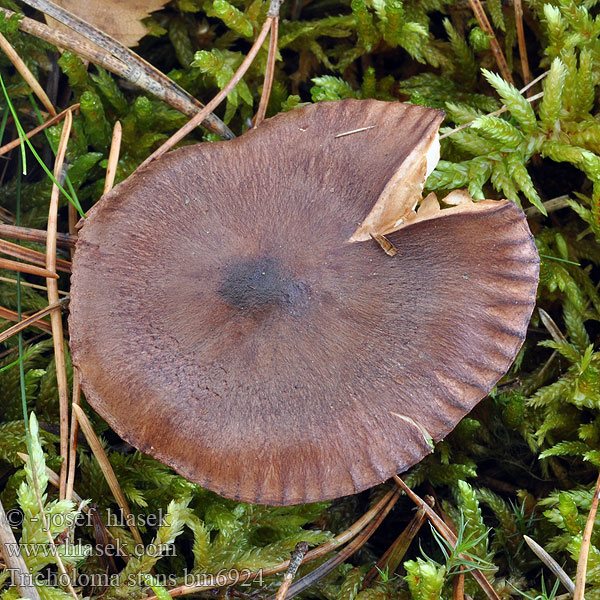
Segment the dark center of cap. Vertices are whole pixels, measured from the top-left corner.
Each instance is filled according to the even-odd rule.
[[[260,257],[253,259],[242,259],[227,265],[224,269],[219,292],[223,299],[230,305],[241,310],[260,311],[272,306],[290,304],[295,304],[299,297],[304,295],[306,289],[305,285],[294,280],[277,258]]]

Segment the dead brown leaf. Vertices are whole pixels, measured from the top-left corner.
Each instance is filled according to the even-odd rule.
[[[141,20],[149,16],[151,12],[160,10],[169,0],[101,0],[54,0],[55,3],[75,14],[119,41],[129,47],[135,46],[148,31]],[[54,27],[64,29],[73,32],[53,19],[47,17],[48,24]]]

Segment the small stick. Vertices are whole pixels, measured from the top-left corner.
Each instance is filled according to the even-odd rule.
[[[287,593],[299,567],[302,562],[305,555],[309,549],[309,544],[303,541],[298,543],[293,552],[287,569],[280,587],[275,597],[275,600],[285,600]]]
[[[259,34],[248,54],[226,86],[194,117],[167,140],[136,169],[139,170],[151,162],[157,159],[169,150],[202,122],[206,116],[220,104],[234,88],[249,68],[265,40],[271,26],[274,17],[267,17]]]
[[[375,519],[353,540],[344,548],[326,562],[320,565],[304,577],[291,586],[287,595],[287,600],[289,600],[308,588],[321,578],[328,574],[345,561],[362,547],[376,530],[387,515],[395,505],[400,495],[399,491],[396,487],[397,492],[377,515]],[[276,600],[272,597],[267,600]]]
[[[365,528],[382,512],[397,494],[395,489],[391,489],[366,513],[347,529],[332,540],[320,546],[309,551],[305,556],[302,563],[320,558],[357,536]],[[254,580],[261,575],[266,576],[280,573],[286,570],[290,564],[290,560],[286,560],[276,566],[243,575],[239,578],[239,573],[227,576],[217,582],[205,585],[184,585],[168,590],[169,596],[174,597],[210,590],[218,587],[222,587]],[[143,600],[157,600],[157,596],[149,596]]]
[[[65,116],[67,112],[75,111],[78,110],[80,105],[76,103],[36,127],[25,134],[26,138],[30,139],[38,133],[52,125],[53,125],[62,120]],[[17,138],[1,147],[0,148],[0,156],[19,146],[21,143],[21,138]]]
[[[480,0],[469,0],[469,3],[474,14],[482,30],[488,34],[491,49],[503,78],[509,83],[514,84],[514,82],[503,53],[485,12],[481,4]]]
[[[591,544],[591,540],[597,511],[600,498],[600,473],[597,479],[591,506],[590,510],[583,533],[580,550],[576,573],[575,589],[573,595],[573,600],[583,600],[585,587],[588,558]]]
[[[339,138],[365,131],[372,129],[376,126],[374,125],[369,125],[371,126],[367,126],[337,134],[333,137],[335,138]]]
[[[79,429],[79,423],[74,412],[72,410],[69,437],[69,457],[67,471],[67,478],[65,494],[66,499],[70,500],[73,496],[75,474],[77,459],[77,448]],[[81,398],[80,381],[79,370],[75,367],[73,368],[72,383],[73,387],[72,394],[72,404],[79,406]],[[74,235],[79,218],[78,212],[70,202],[69,207],[69,233]],[[119,126],[119,133],[121,130],[120,124],[117,120],[113,131],[117,131],[117,123]],[[111,162],[111,158],[113,151],[112,144],[109,155],[109,165]],[[75,250],[72,246],[70,250],[72,259]]]
[[[69,11],[46,0],[25,0],[25,3],[47,14],[75,31],[91,42],[87,43],[64,32],[25,17],[19,22],[19,29],[61,47],[66,48],[125,79],[191,117],[202,108],[202,104],[172,80],[128,48],[99,29]],[[225,139],[231,139],[235,137],[231,131],[216,115],[207,114],[204,126]],[[1,9],[8,16],[14,14],[11,10]]]
[[[35,250],[0,239],[0,252],[19,259],[28,261],[38,265],[45,265],[45,255]],[[71,263],[65,260],[57,259],[56,262],[56,266],[57,270],[68,273],[71,273]]]
[[[47,270],[49,269],[34,266],[29,264],[2,258],[0,258],[0,268],[15,271],[26,273],[44,278],[56,280],[59,276],[54,272]]]
[[[122,127],[120,122],[116,121],[114,126],[106,173],[103,194],[108,193],[113,187],[117,169],[119,157],[122,135]]]
[[[20,331],[35,323],[37,328],[44,329],[42,325],[36,323],[41,319],[59,308],[62,308],[66,303],[69,297],[66,297],[57,302],[49,305],[43,309],[24,319],[23,319],[13,326],[0,333],[0,343],[11,337]]]
[[[13,284],[19,284],[33,289],[37,289],[43,291],[47,291],[47,287],[45,286],[34,284],[27,282],[23,281],[19,282],[15,279],[10,278],[2,276],[0,276],[0,281],[2,281]],[[59,290],[59,294],[63,296],[68,296],[68,292],[62,291],[64,290]]]
[[[0,306],[0,317],[4,319],[19,323],[20,321],[18,313],[9,309]],[[38,320],[34,326],[46,332],[51,333],[52,331],[50,324],[43,321]]]
[[[129,525],[130,530],[136,542],[143,543],[142,539],[126,499],[123,493],[106,453],[85,413],[80,406],[73,404],[72,408],[75,415],[110,488]]]
[[[536,555],[550,570],[561,582],[570,593],[573,594],[575,590],[575,585],[571,579],[551,555],[541,546],[537,542],[527,535],[523,535],[523,538],[529,547]]]
[[[400,477],[394,474],[393,478],[396,483],[417,506],[423,507],[429,519],[433,525],[444,538],[455,548],[457,541],[456,536],[439,515],[422,499],[409,488]],[[500,600],[499,596],[484,575],[480,570],[474,569],[471,573],[490,600]],[[464,554],[460,554],[461,559],[469,560]]]
[[[45,244],[47,239],[47,231],[6,224],[0,224],[0,235],[11,238],[42,243]],[[74,247],[78,236],[57,232],[56,237],[56,244],[65,247]]]
[[[275,70],[276,60],[278,48],[278,35],[279,15],[274,17],[271,28],[269,48],[263,88],[257,113],[254,120],[254,126],[255,128],[264,120],[273,83]]]
[[[395,572],[407,551],[410,544],[420,529],[427,519],[426,513],[422,507],[419,507],[407,526],[365,576],[362,583],[361,590],[368,588],[375,579],[380,577],[381,570],[387,568],[390,574]]]
[[[453,600],[464,600],[464,586],[465,576],[463,572],[464,569],[462,565],[459,568],[461,572],[455,575],[453,579]]]
[[[69,434],[68,423],[69,404],[62,316],[60,310],[56,310],[51,313],[57,382],[59,401],[60,425],[60,453],[62,460],[60,472],[60,481],[59,496],[61,500],[65,498],[68,454],[68,438]],[[58,215],[59,187],[53,183],[50,197],[46,247],[46,268],[54,274],[56,270],[56,238]],[[54,167],[54,176],[56,180],[60,179],[72,124],[72,113],[69,112],[66,116],[57,150]],[[57,279],[48,278],[46,283],[48,300],[50,304],[56,303],[59,299]]]
[[[514,0],[514,8],[515,18],[518,40],[519,51],[522,68],[524,84],[528,84],[531,80],[531,75],[528,60],[526,43],[523,22],[523,15],[522,0]]]
[[[75,473],[77,458],[77,440],[79,432],[79,422],[73,410],[72,409],[69,442],[69,458],[65,496],[67,500],[72,499],[74,492],[73,490],[74,486]],[[81,391],[80,388],[80,379],[78,370],[74,367],[73,372],[73,382],[72,405],[80,406]]]
[[[4,558],[5,568],[9,570],[14,585],[20,597],[30,600],[42,600],[33,581],[33,579],[21,554],[20,549],[10,525],[2,503],[0,501],[0,552]]]
[[[19,55],[5,37],[0,32],[0,47],[26,82],[33,92],[39,99],[46,109],[53,117],[58,115],[46,93]]]

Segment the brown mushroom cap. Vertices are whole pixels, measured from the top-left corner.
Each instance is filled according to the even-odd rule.
[[[452,212],[412,223],[387,236],[399,251],[392,259],[373,241],[348,242],[414,148],[435,137],[442,115],[439,111],[397,103],[349,100],[307,106],[271,119],[234,141],[194,145],[171,152],[119,185],[92,209],[79,235],[73,269],[70,324],[72,353],[88,401],[126,441],[170,465],[189,479],[230,498],[250,502],[290,504],[328,499],[361,491],[415,464],[486,394],[509,367],[522,344],[535,299],[539,261],[523,212],[511,202],[479,202],[472,211]],[[374,125],[369,129],[342,137],[337,134]]]

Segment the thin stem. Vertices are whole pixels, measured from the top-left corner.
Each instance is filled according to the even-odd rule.
[[[236,86],[248,69],[262,46],[272,24],[274,17],[267,17],[259,34],[248,54],[227,85],[195,116],[166,141],[138,167],[138,170],[160,157],[180,141],[200,124],[208,114],[218,106]]]
[[[528,61],[527,50],[523,22],[523,15],[522,0],[514,0],[514,9],[519,51],[522,68],[523,78],[526,85],[531,81],[531,74]]]
[[[19,29],[61,47],[66,48],[114,73],[162,100],[189,116],[194,116],[203,105],[169,78],[121,43],[79,17],[47,0],[24,0],[26,4],[38,9],[71,28],[91,42],[87,44],[67,33],[47,26],[26,17],[19,22]],[[206,114],[204,126],[227,140],[235,137],[226,125],[215,115]],[[14,13],[5,9],[1,9],[8,17]]]
[[[143,541],[140,534],[126,499],[119,484],[116,476],[104,449],[97,436],[87,416],[79,405],[73,404],[72,407],[75,415],[110,488],[129,525],[130,530],[136,542],[141,544]]]
[[[122,135],[122,127],[120,122],[116,121],[114,126],[106,173],[103,193],[105,194],[109,192],[113,187],[118,165]]]
[[[583,600],[585,587],[588,560],[591,543],[591,539],[595,522],[596,515],[600,499],[600,473],[597,479],[591,506],[583,533],[576,573],[575,590],[573,594],[573,600]]]
[[[488,34],[491,49],[502,76],[507,82],[514,84],[514,82],[503,53],[493,30],[485,12],[481,4],[480,0],[469,0],[469,3],[481,29]]]
[[[258,110],[254,122],[254,127],[256,127],[264,120],[274,79],[275,67],[278,48],[278,32],[279,18],[277,15],[273,20],[271,30],[267,64],[261,97]]]
[[[19,55],[5,37],[0,32],[0,48],[6,55],[37,97],[38,97],[46,109],[53,117],[57,115],[56,111],[46,93]]]
[[[57,382],[59,401],[60,429],[60,453],[62,460],[60,472],[61,484],[59,490],[59,496],[61,500],[65,498],[67,473],[69,429],[68,425],[69,403],[62,317],[60,310],[55,310],[51,313]],[[56,234],[57,230],[59,190],[57,186],[53,184],[51,193],[47,229],[48,233],[46,245],[46,268],[52,273],[56,273]],[[58,181],[62,171],[72,124],[72,114],[70,111],[65,118],[56,156],[54,168],[54,176]],[[49,305],[59,301],[58,286],[56,279],[48,278],[46,282]]]
[[[45,244],[47,239],[47,231],[6,224],[0,224],[0,235],[11,238],[42,243]],[[65,247],[74,247],[78,236],[57,232],[56,237],[57,245]]]

